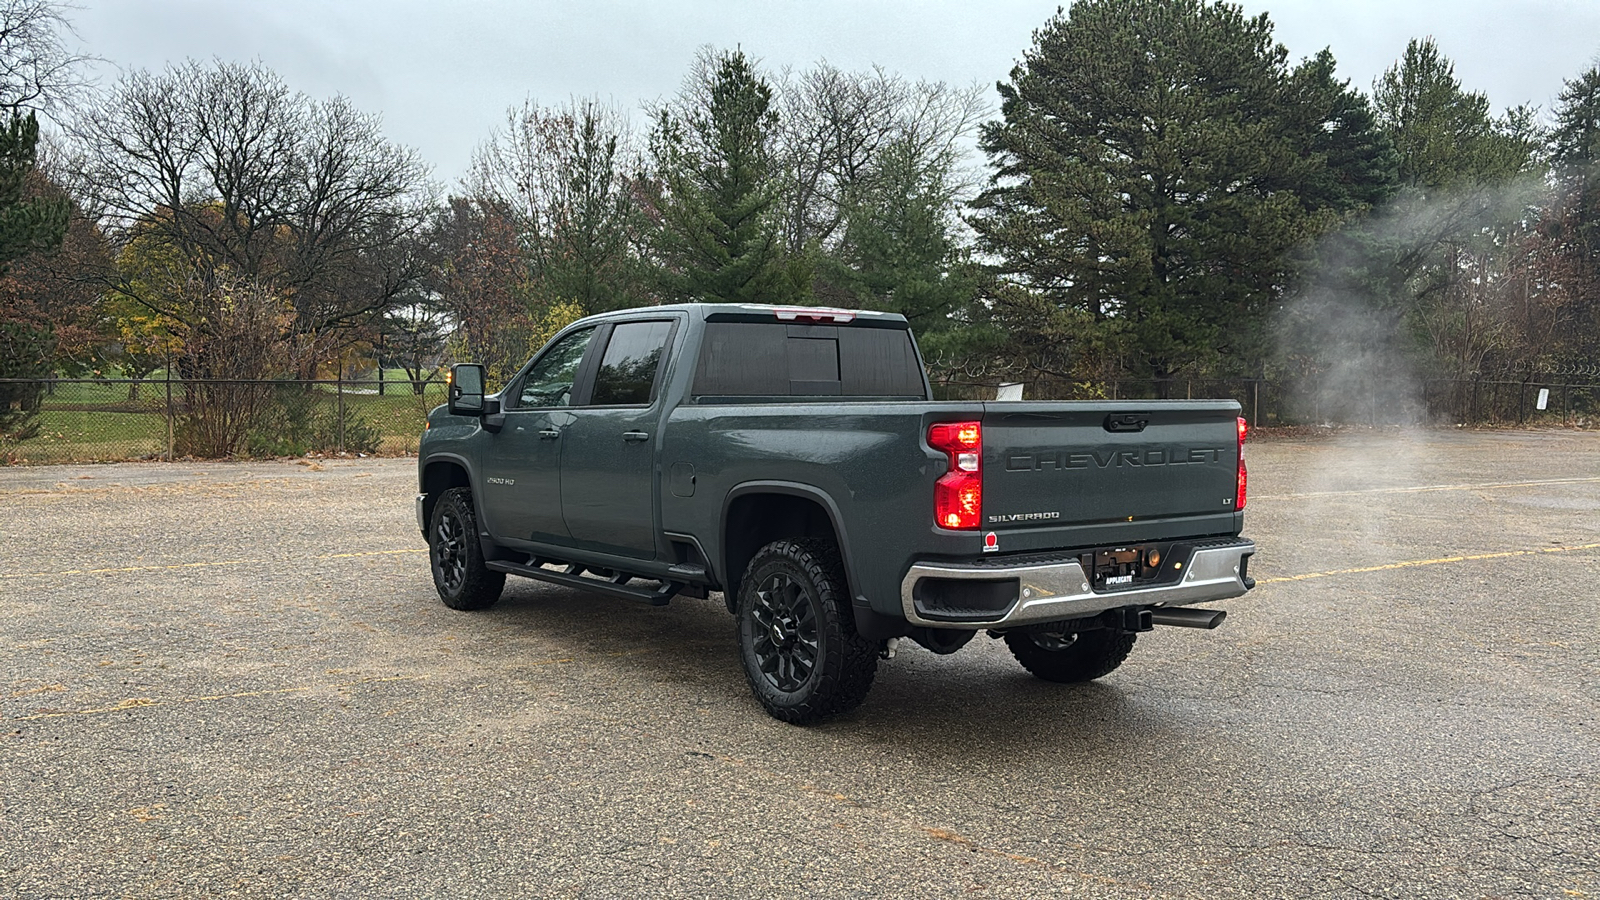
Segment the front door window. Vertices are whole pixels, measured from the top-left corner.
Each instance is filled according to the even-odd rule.
[[[573,385],[578,369],[594,330],[590,328],[575,332],[564,337],[540,358],[523,378],[517,404],[519,408],[542,408],[571,406]]]

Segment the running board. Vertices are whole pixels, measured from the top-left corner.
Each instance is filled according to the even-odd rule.
[[[630,585],[635,576],[603,569],[605,579],[584,576],[585,566],[568,564],[565,571],[555,571],[537,566],[504,561],[485,561],[488,569],[615,597],[643,602],[653,606],[664,606],[686,587],[682,582],[664,581],[655,589]]]

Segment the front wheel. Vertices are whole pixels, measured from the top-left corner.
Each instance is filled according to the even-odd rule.
[[[441,599],[447,607],[459,610],[481,610],[492,606],[502,593],[506,577],[504,573],[488,570],[483,557],[470,489],[454,488],[442,494],[435,506],[428,535],[429,554],[434,583]]]
[[[1032,674],[1044,680],[1060,683],[1077,683],[1099,678],[1118,668],[1130,653],[1136,639],[1136,634],[1114,629],[1098,629],[1078,632],[1024,631],[1008,631],[1003,637],[1013,656]]]
[[[737,633],[743,667],[754,695],[773,717],[794,724],[810,724],[854,709],[865,699],[876,673],[877,646],[856,633],[853,613],[837,550],[825,541],[795,540],[774,542],[763,547],[750,562],[740,586],[737,605]]]

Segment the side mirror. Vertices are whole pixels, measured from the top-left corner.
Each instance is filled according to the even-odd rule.
[[[453,415],[474,416],[482,415],[485,409],[484,392],[485,371],[483,366],[478,364],[460,364],[452,366],[450,373],[448,399],[448,412]]]

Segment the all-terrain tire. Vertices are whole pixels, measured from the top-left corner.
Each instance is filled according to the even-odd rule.
[[[1114,629],[1099,629],[1072,633],[1009,631],[1004,636],[1005,642],[1015,658],[1032,674],[1044,680],[1060,683],[1075,683],[1093,680],[1108,674],[1120,666],[1130,653],[1136,640],[1136,633]]]
[[[809,539],[776,541],[761,548],[751,561],[740,584],[736,607],[736,630],[742,665],[754,696],[773,717],[797,725],[811,724],[853,710],[865,699],[874,679],[879,655],[876,643],[857,635],[852,606],[837,548],[830,542]]]
[[[435,505],[428,533],[429,555],[434,583],[441,599],[447,607],[459,610],[481,610],[491,606],[500,598],[506,579],[505,573],[492,571],[486,567],[479,540],[475,509],[469,488],[459,487],[444,492]]]

